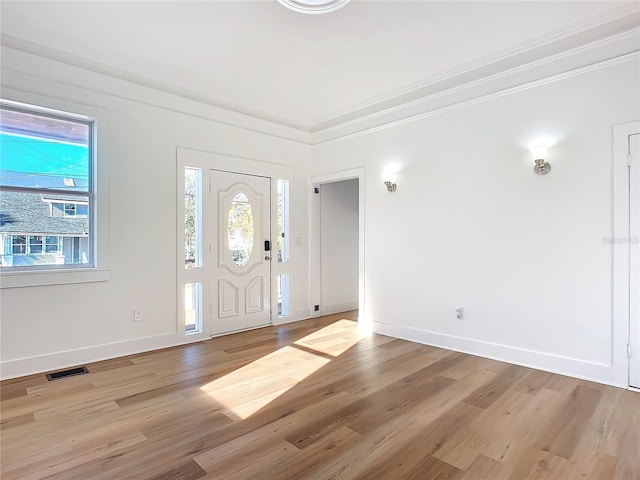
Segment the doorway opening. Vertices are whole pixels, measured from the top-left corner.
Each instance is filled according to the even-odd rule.
[[[358,320],[361,327],[366,328],[364,288],[364,169],[355,169],[312,178],[312,226],[311,230],[312,246],[312,317],[358,310]]]

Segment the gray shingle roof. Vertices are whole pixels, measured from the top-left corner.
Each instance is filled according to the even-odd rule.
[[[0,191],[0,233],[29,234],[67,235],[80,236],[88,232],[89,222],[88,217],[51,217],[49,203],[44,201],[42,196],[37,193],[15,192]]]

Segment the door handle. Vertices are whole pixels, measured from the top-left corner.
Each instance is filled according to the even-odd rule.
[[[265,260],[270,261],[272,260],[272,257],[267,255],[266,257],[265,255]]]

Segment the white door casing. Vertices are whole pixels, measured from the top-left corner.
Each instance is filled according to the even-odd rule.
[[[630,281],[629,292],[629,342],[631,354],[629,358],[629,385],[636,388],[640,388],[640,133],[628,135],[629,155],[629,235],[628,241],[630,268],[629,277]]]
[[[271,251],[266,250],[265,240],[270,242],[271,224],[271,178],[215,170],[211,170],[211,185],[210,202],[215,203],[208,211],[215,216],[211,220],[218,230],[217,241],[211,248],[210,260],[212,264],[211,296],[215,299],[211,313],[211,335],[217,335],[269,325],[271,321],[271,283],[270,279],[271,267],[270,263]]]

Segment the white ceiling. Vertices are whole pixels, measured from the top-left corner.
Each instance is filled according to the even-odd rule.
[[[342,9],[326,15],[305,15],[289,11],[274,0],[252,1],[142,1],[138,2],[58,1],[36,2],[2,0],[1,5],[1,28],[3,35],[32,42],[208,97],[212,102],[306,129],[379,98],[398,93],[410,86],[515,47],[522,48],[529,42],[629,3],[602,1],[353,1]]]

